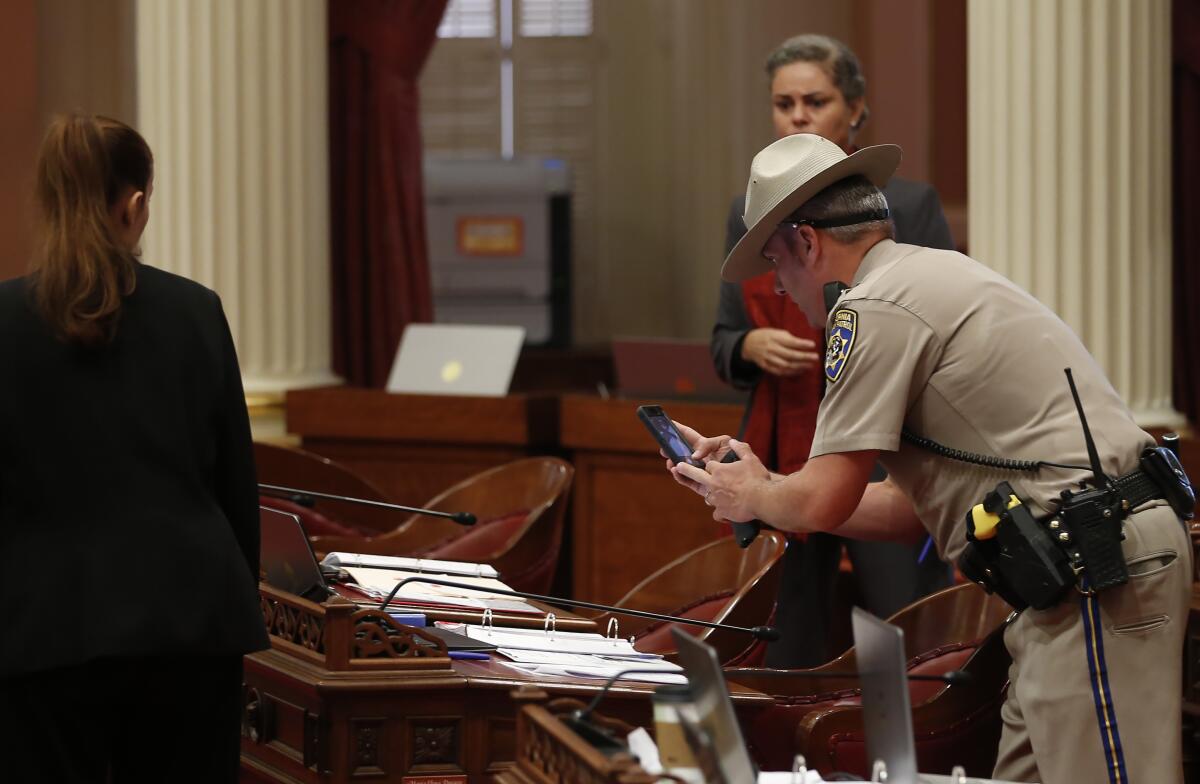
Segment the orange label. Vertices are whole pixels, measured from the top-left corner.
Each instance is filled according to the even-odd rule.
[[[520,256],[523,251],[523,219],[518,216],[464,216],[457,219],[456,230],[458,251],[461,255],[476,256]]]

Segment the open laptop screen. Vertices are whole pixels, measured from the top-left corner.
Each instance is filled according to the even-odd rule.
[[[464,395],[501,397],[507,394],[525,335],[523,327],[433,324],[409,324],[405,330],[387,382],[386,391],[396,393]]]
[[[743,738],[720,663],[713,648],[676,628],[672,628],[672,636],[677,647],[678,662],[683,668],[687,676],[699,724],[711,740],[717,753],[720,767],[726,781],[732,784],[756,781],[757,774]]]
[[[856,607],[852,610],[852,626],[858,670],[861,682],[864,726],[869,761],[881,760],[886,764],[889,782],[893,784],[917,784],[918,778],[909,691],[907,683],[903,631]]]
[[[323,577],[305,532],[297,516],[260,506],[260,562],[268,584],[290,593],[317,601],[323,600],[327,594]]]
[[[618,392],[625,398],[666,399],[743,402],[747,394],[730,386],[721,380],[714,369],[709,343],[700,341],[641,338],[614,338],[613,343],[613,357]]]

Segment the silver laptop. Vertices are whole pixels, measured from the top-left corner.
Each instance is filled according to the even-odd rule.
[[[852,611],[852,626],[858,671],[862,688],[862,708],[869,765],[879,760],[886,764],[888,784],[957,784],[961,779],[932,774],[918,774],[904,643],[903,630],[880,619],[856,606]],[[966,777],[965,784],[983,784],[994,781]]]
[[[501,397],[507,394],[517,359],[524,341],[524,327],[433,324],[409,324],[404,333],[387,382],[387,391],[397,393],[493,396]]]
[[[702,732],[705,743],[711,742],[720,776],[727,784],[739,784],[756,781],[757,774],[741,732],[720,662],[714,649],[677,628],[673,628],[671,633],[677,648],[677,663],[683,667],[692,693],[692,702],[696,709],[696,723]],[[688,717],[681,716],[681,721],[686,722]]]

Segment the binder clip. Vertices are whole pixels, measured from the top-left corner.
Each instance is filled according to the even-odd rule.
[[[792,784],[805,784],[808,770],[806,763],[806,758],[801,754],[796,754],[794,758],[791,771],[792,773],[791,780]]]
[[[492,633],[494,625],[493,613],[491,608],[485,608],[482,616],[481,623],[484,633],[490,636]]]
[[[556,615],[552,612],[546,614],[544,621],[544,631],[548,636],[551,642],[555,640],[556,626]]]
[[[610,639],[614,647],[618,646],[619,640],[619,625],[616,617],[611,617],[608,623],[605,637]]]

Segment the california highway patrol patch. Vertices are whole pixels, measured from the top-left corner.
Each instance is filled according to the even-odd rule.
[[[836,382],[844,369],[854,345],[855,341],[857,325],[857,313],[851,309],[841,308],[834,313],[826,344],[827,348],[825,363],[825,375],[829,382]]]

